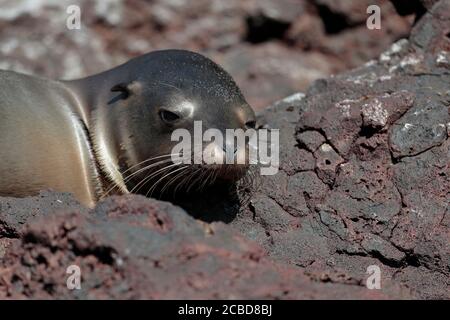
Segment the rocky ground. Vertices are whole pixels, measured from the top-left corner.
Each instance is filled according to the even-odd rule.
[[[377,56],[393,42],[408,35],[414,18],[413,12],[406,12],[404,17],[398,15],[392,3],[387,0],[340,1],[328,0],[198,0],[192,1],[180,0],[0,0],[0,68],[9,69],[55,78],[71,79],[99,72],[124,62],[133,57],[156,49],[175,48],[191,49],[206,54],[225,67],[237,81],[252,106],[258,110],[294,92],[305,90],[313,80],[357,66]],[[366,6],[379,3],[382,13],[382,29],[369,31],[366,27]],[[81,7],[81,30],[67,30],[66,25],[66,8],[74,3]]]
[[[135,195],[109,198],[91,210],[82,207],[67,194],[43,192],[40,196],[22,199],[0,198],[0,298],[275,298],[450,299],[450,139],[450,0],[442,0],[433,6],[432,1],[417,2],[420,19],[415,25],[408,40],[399,40],[377,58],[354,70],[314,82],[304,94],[294,94],[260,113],[260,121],[270,128],[281,129],[280,144],[281,170],[277,175],[261,177],[253,191],[242,189],[228,195],[214,190],[198,199],[178,200],[178,206]],[[83,289],[71,291],[66,288],[66,268],[74,264],[81,267]],[[367,267],[372,265],[381,268],[381,290],[366,289]],[[401,13],[409,14],[412,10],[397,2]]]

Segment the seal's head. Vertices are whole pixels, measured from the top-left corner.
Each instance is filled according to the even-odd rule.
[[[94,113],[94,145],[100,162],[117,185],[132,192],[140,192],[170,185],[197,185],[214,178],[229,180],[236,180],[243,176],[248,166],[248,143],[243,147],[238,145],[234,152],[235,164],[225,164],[226,146],[230,141],[226,139],[226,129],[247,129],[255,127],[255,114],[245,99],[240,90],[229,74],[216,64],[200,54],[181,50],[165,50],[151,53],[134,59],[116,69],[113,76],[109,75],[108,80],[118,79],[111,87],[107,97]],[[172,133],[177,129],[186,129],[194,140],[194,128],[201,120],[202,132],[214,128],[223,134],[224,141],[220,142],[213,139],[208,142],[202,142],[201,150],[214,157],[222,158],[224,164],[206,164],[205,159],[199,164],[186,164],[174,163],[173,156],[175,148],[181,140],[172,141]],[[196,157],[194,145],[189,155],[181,151],[183,159]],[[117,81],[125,77],[126,81]]]

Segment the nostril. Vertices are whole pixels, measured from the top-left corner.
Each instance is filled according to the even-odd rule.
[[[250,120],[249,122],[248,120],[245,124],[246,127],[250,129],[255,129],[256,127],[256,121],[254,120]]]
[[[226,155],[227,152],[227,148],[229,148],[226,146],[225,146],[222,148]],[[236,154],[238,149],[237,147],[234,147],[234,154]],[[232,147],[230,146],[229,146],[230,149]]]

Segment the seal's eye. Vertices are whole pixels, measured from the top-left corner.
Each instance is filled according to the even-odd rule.
[[[172,124],[176,122],[182,118],[177,114],[173,112],[166,110],[163,109],[159,111],[159,112],[161,119],[161,120],[167,124]]]

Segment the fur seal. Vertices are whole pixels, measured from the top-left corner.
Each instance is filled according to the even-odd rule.
[[[236,179],[244,174],[246,167],[234,165],[224,170],[214,167],[212,171],[204,165],[193,166],[187,170],[182,170],[168,158],[175,143],[170,140],[171,132],[176,128],[186,128],[192,130],[194,121],[201,120],[205,128],[216,128],[222,131],[228,128],[251,128],[255,126],[255,114],[231,76],[218,65],[200,54],[183,50],[164,50],[148,53],[112,69],[86,78],[69,81],[58,81],[7,71],[0,71],[0,196],[20,197],[33,195],[44,189],[73,193],[78,200],[88,206],[92,206],[102,197],[111,193],[141,192],[146,184],[155,185],[155,180],[164,180],[165,186],[176,177],[190,185],[201,176],[219,175]]]

